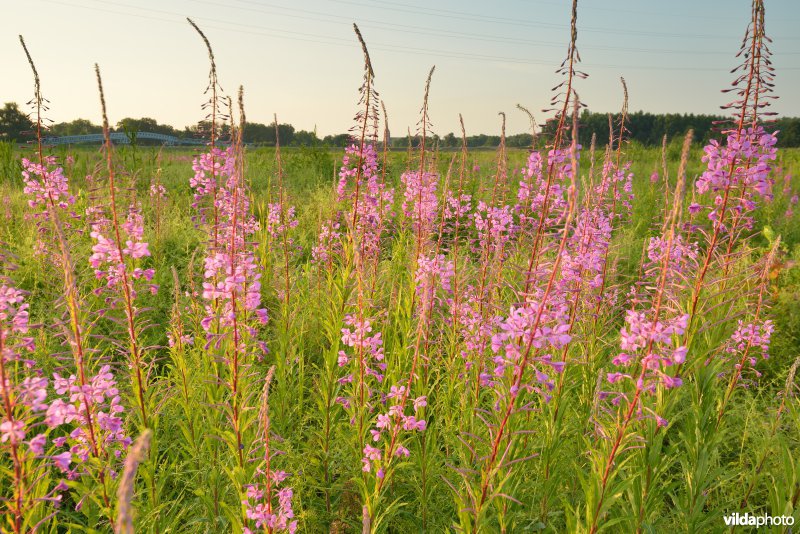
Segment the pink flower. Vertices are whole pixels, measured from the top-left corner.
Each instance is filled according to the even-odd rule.
[[[45,422],[50,428],[54,428],[63,424],[71,422],[78,417],[78,413],[74,405],[65,402],[61,399],[54,399],[47,410]]]
[[[0,443],[4,443],[8,441],[13,445],[19,444],[24,440],[25,434],[25,423],[19,420],[15,421],[5,419],[0,425]]]
[[[46,443],[47,439],[45,434],[38,434],[28,442],[29,450],[30,448],[31,453],[38,456],[44,454],[44,447]]]
[[[150,196],[153,198],[165,198],[167,191],[163,185],[159,183],[157,184],[155,183],[150,185]]]
[[[376,461],[381,459],[381,453],[380,449],[373,447],[369,445],[366,445],[363,450],[365,458],[369,460]]]
[[[630,378],[630,376],[615,372],[610,372],[608,373],[607,374],[607,379],[609,383],[615,383],[619,381],[624,377],[626,377]]]
[[[123,249],[123,253],[129,255],[133,258],[139,258],[147,256],[150,256],[150,252],[148,249],[148,244],[143,242],[132,243],[129,239],[126,243],[126,248]]]
[[[51,457],[55,466],[59,468],[63,472],[69,471],[69,468],[72,461],[72,453],[68,451]]]
[[[439,176],[433,173],[415,171],[402,173],[401,180],[405,186],[404,199],[402,206],[403,212],[407,218],[411,220],[416,235],[426,237],[432,229],[433,224],[437,215],[437,206],[438,202],[436,193]]]

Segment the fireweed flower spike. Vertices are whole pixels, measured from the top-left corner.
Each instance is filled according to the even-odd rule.
[[[776,255],[780,248],[781,241],[779,237],[773,244],[771,251],[764,259],[759,276],[757,297],[752,310],[745,319],[739,319],[737,326],[730,338],[725,344],[723,353],[719,358],[724,361],[723,373],[729,375],[727,388],[719,406],[716,427],[720,426],[726,410],[736,387],[748,379],[747,370],[757,378],[762,375],[755,367],[759,356],[764,359],[768,359],[771,339],[775,327],[772,319],[765,318],[769,274],[776,260]]]
[[[366,45],[358,27],[353,25],[364,55],[364,80],[360,89],[359,109],[355,117],[355,124],[351,130],[352,139],[345,151],[338,174],[337,199],[339,203],[350,204],[350,215],[347,220],[331,221],[324,225],[314,254],[319,257],[330,256],[325,250],[338,249],[341,245],[335,245],[332,241],[339,238],[341,224],[346,224],[355,250],[356,260],[363,264],[377,260],[380,252],[380,239],[392,214],[391,209],[394,202],[394,190],[386,185],[383,172],[380,168],[378,150],[379,95],[375,89],[374,81],[375,75]]]
[[[209,96],[208,100],[203,104],[202,108],[207,111],[206,120],[209,126],[209,151],[195,160],[193,166],[195,176],[192,186],[196,188],[194,207],[199,209],[200,213],[199,217],[202,224],[210,224],[211,241],[212,249],[217,247],[219,238],[217,234],[219,219],[217,200],[217,189],[221,178],[220,173],[230,172],[232,163],[229,156],[229,151],[224,151],[217,147],[220,139],[218,129],[220,120],[225,120],[225,115],[221,113],[220,108],[224,100],[223,92],[218,80],[214,52],[208,39],[203,32],[191,19],[187,18],[188,22],[204,42],[208,53],[210,65],[206,92]],[[211,209],[212,214],[211,221],[206,221],[206,209]],[[203,197],[209,197],[208,204],[202,207],[200,202]]]
[[[614,475],[618,455],[626,451],[623,445],[629,437],[631,421],[653,417],[660,428],[669,423],[645,404],[645,396],[654,396],[660,386],[668,390],[683,385],[680,377],[669,372],[670,367],[679,367],[686,360],[687,348],[680,342],[689,322],[689,315],[679,311],[675,303],[683,283],[683,272],[693,272],[697,264],[697,245],[685,243],[677,230],[680,212],[686,164],[693,134],[690,129],[684,140],[683,151],[671,212],[665,224],[664,234],[650,239],[647,253],[649,262],[643,266],[643,295],[632,299],[633,304],[640,303],[642,309],[629,309],[626,315],[625,325],[620,332],[620,352],[611,362],[618,368],[605,374],[607,383],[619,389],[621,385],[632,384],[632,390],[599,391],[600,400],[611,401],[616,415],[608,454],[598,465],[602,469],[596,506],[591,512],[590,532],[597,532],[607,488]]]
[[[32,360],[28,359],[34,350],[34,341],[30,333],[28,305],[23,292],[2,280],[0,284],[0,459],[4,465],[8,460],[9,476],[2,477],[9,482],[0,492],[0,517],[4,517],[3,522],[16,534],[29,531],[32,525],[28,522],[33,509],[47,500],[58,502],[61,498],[56,489],[45,488],[45,495],[37,481],[51,463],[60,466],[58,459],[49,457],[45,448],[49,449],[45,423],[54,426],[44,417],[48,409],[48,380]]]
[[[106,280],[106,285],[121,301],[124,313],[126,332],[129,344],[127,352],[140,426],[148,428],[150,415],[148,394],[151,370],[151,364],[146,360],[140,336],[141,326],[138,321],[137,294],[137,282],[150,282],[155,270],[140,268],[138,260],[151,255],[147,243],[143,241],[143,219],[138,208],[132,206],[123,222],[118,209],[116,176],[105,99],[99,66],[95,64],[95,69],[102,111],[106,169],[108,174],[108,185],[110,221],[101,216],[97,206],[93,212],[95,219],[91,224],[91,236],[95,241],[89,263],[94,267],[97,278]],[[156,287],[150,286],[154,292]]]
[[[113,527],[114,519],[110,512],[109,475],[113,475],[112,460],[107,450],[118,444],[123,447],[127,444],[123,436],[118,434],[119,442],[105,444],[100,436],[99,412],[95,405],[103,402],[105,396],[92,395],[96,381],[91,374],[97,363],[92,359],[93,351],[88,342],[91,329],[79,291],[66,231],[70,226],[65,211],[74,199],[68,192],[68,186],[59,178],[65,176],[59,171],[46,170],[49,160],[44,154],[42,141],[44,100],[41,93],[38,73],[22,37],[19,38],[34,74],[36,93],[35,99],[36,111],[37,158],[40,164],[28,178],[29,191],[34,197],[30,206],[43,208],[58,252],[57,256],[48,256],[63,273],[64,303],[67,310],[67,318],[56,325],[63,330],[73,358],[74,373],[69,380],[70,388],[66,388],[58,375],[54,375],[57,397],[46,407],[45,422],[50,428],[69,423],[73,429],[68,436],[55,438],[56,451],[51,458],[57,468],[72,479],[79,479],[84,484],[76,489],[80,506],[90,494],[97,496],[106,510],[109,524]],[[73,446],[76,452],[88,448],[93,461],[72,467]],[[118,421],[112,410],[106,410],[104,426],[117,427]],[[68,398],[59,398],[71,388],[78,388],[80,393],[76,397],[74,389]],[[68,488],[61,482],[57,487],[59,492]],[[55,185],[49,182],[54,175],[59,177]],[[32,179],[39,170],[39,182]],[[113,404],[119,408],[119,398]],[[118,433],[120,428],[114,428],[113,432]],[[76,214],[68,214],[73,218],[77,218]],[[117,414],[122,410],[114,409]],[[55,197],[57,191],[59,202]]]
[[[462,518],[462,525],[469,531],[479,531],[486,518],[486,511],[496,497],[507,497],[500,488],[511,474],[510,465],[532,458],[528,456],[517,457],[513,454],[515,441],[520,439],[518,432],[524,424],[520,414],[529,410],[532,403],[549,401],[554,382],[551,373],[563,373],[563,364],[553,361],[551,355],[570,342],[567,309],[557,283],[561,270],[560,263],[570,233],[565,230],[572,225],[575,217],[577,188],[574,181],[578,171],[578,145],[576,134],[569,149],[570,185],[567,191],[567,204],[565,226],[557,235],[557,252],[546,277],[526,289],[523,302],[518,306],[510,307],[508,315],[499,322],[499,330],[492,338],[493,363],[492,378],[486,383],[490,388],[492,404],[485,417],[488,434],[485,443],[472,439],[471,445],[482,452],[478,456],[479,475],[462,474],[467,488],[458,498],[470,508],[470,513]],[[578,106],[576,102],[573,117],[577,120]]]
[[[68,182],[62,167],[56,166],[56,158],[52,156],[46,156],[43,164],[33,162],[26,158],[22,158],[24,188],[23,192],[32,198],[27,202],[31,208],[44,205],[51,201],[60,208],[64,209],[75,203],[75,198],[69,191]]]
[[[244,146],[238,133],[234,132],[235,142],[227,156],[234,161],[230,173],[217,187],[217,226],[210,231],[216,238],[217,247],[213,247],[213,238],[204,261],[204,277],[202,297],[206,301],[205,314],[200,324],[206,333],[206,350],[225,364],[219,368],[217,379],[227,390],[226,411],[233,434],[230,441],[240,467],[245,466],[245,450],[249,439],[246,415],[250,368],[251,364],[263,355],[266,346],[257,341],[259,325],[268,323],[268,311],[261,307],[261,274],[258,269],[255,244],[249,239],[260,228],[250,209],[250,195],[244,179],[243,156]]]
[[[269,402],[269,389],[275,369],[273,366],[267,374],[262,394],[259,421],[261,457],[262,463],[256,470],[257,483],[249,484],[246,488],[246,498],[242,503],[245,508],[246,519],[250,521],[252,528],[245,526],[242,531],[246,534],[252,534],[256,532],[265,532],[270,533],[285,532],[294,533],[297,529],[297,522],[294,518],[292,503],[293,490],[282,483],[289,477],[288,473],[273,468],[273,458],[281,452],[271,449]]]
[[[349,366],[354,371],[338,379],[339,384],[349,384],[349,395],[336,400],[345,407],[356,430],[355,449],[362,450],[373,390],[370,385],[383,380],[385,368],[382,336],[380,332],[373,333],[374,320],[369,317],[371,311],[367,303],[367,265],[370,258],[376,251],[370,247],[379,242],[372,230],[383,225],[374,226],[365,219],[364,207],[374,203],[373,193],[380,194],[380,174],[377,170],[377,153],[374,147],[378,133],[378,94],[374,86],[375,75],[367,47],[360,30],[354,24],[354,30],[361,46],[364,57],[364,78],[360,90],[359,109],[355,117],[352,146],[347,151],[340,172],[340,183],[337,193],[351,203],[351,211],[344,221],[347,231],[346,261],[354,266],[356,301],[356,312],[345,314],[345,327],[341,329],[341,342],[353,352],[343,350],[338,353],[338,367]],[[367,183],[379,187],[370,193]]]
[[[695,212],[706,211],[713,228],[706,235],[706,251],[696,278],[691,301],[690,314],[694,319],[701,303],[701,294],[706,287],[718,285],[706,279],[716,258],[726,276],[735,257],[734,250],[739,240],[741,228],[749,229],[753,226],[750,214],[757,205],[757,200],[772,197],[771,161],[776,159],[776,132],[768,134],[758,122],[762,117],[775,114],[765,110],[776,97],[771,95],[774,77],[768,38],[765,33],[763,0],[753,0],[752,5],[752,18],[744,37],[738,57],[743,57],[743,62],[731,72],[739,73],[730,88],[722,92],[733,92],[737,98],[722,108],[735,110],[732,123],[725,131],[725,146],[713,139],[705,148],[703,161],[709,166],[696,183],[697,193],[713,193],[713,199],[693,207]]]
[[[407,217],[411,218],[416,238],[415,273],[416,289],[412,303],[418,319],[410,368],[406,379],[402,382],[391,386],[389,392],[382,394],[382,404],[389,411],[378,413],[374,428],[370,429],[373,444],[367,444],[363,446],[362,471],[373,476],[374,497],[365,504],[365,525],[375,523],[379,513],[378,505],[396,459],[410,457],[410,450],[400,441],[402,433],[423,432],[427,424],[420,411],[428,404],[425,396],[418,396],[413,403],[413,415],[406,413],[409,396],[416,381],[423,388],[427,371],[419,375],[428,346],[428,332],[432,310],[436,300],[437,287],[441,286],[446,294],[450,292],[450,280],[453,275],[453,263],[447,261],[444,255],[435,254],[430,258],[423,255],[438,214],[438,200],[435,192],[438,175],[425,172],[425,140],[429,127],[428,110],[428,98],[433,71],[432,67],[426,81],[420,125],[422,132],[422,140],[420,148],[420,165],[418,173],[405,173],[402,178],[406,187],[403,209]]]

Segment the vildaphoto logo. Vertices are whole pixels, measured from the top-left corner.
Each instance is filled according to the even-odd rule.
[[[726,526],[754,526],[758,527],[767,526],[793,526],[795,522],[794,516],[783,516],[753,515],[749,513],[741,514],[737,512],[724,516],[724,521]]]

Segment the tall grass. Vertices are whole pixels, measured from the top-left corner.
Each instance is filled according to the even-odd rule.
[[[429,96],[437,90],[433,67],[422,85],[417,145],[404,154],[387,150],[388,118],[365,35],[354,25],[363,65],[350,144],[341,155],[322,147],[249,150],[242,141],[246,122],[244,89],[228,98],[219,82],[211,40],[190,20],[210,56],[209,81],[202,110],[210,144],[201,152],[138,147],[135,157],[111,144],[100,70],[96,70],[107,139],[101,152],[78,149],[51,154],[41,141],[47,125],[41,79],[25,42],[21,41],[34,74],[36,143],[21,159],[10,146],[0,147],[4,211],[0,327],[0,530],[11,532],[528,532],[720,532],[728,529],[724,517],[734,512],[800,518],[800,427],[797,374],[800,239],[796,206],[797,153],[775,150],[776,135],[765,132],[773,76],[762,0],[754,0],[733,85],[730,121],[705,148],[692,145],[692,132],[652,150],[627,142],[628,88],[622,79],[622,112],[609,123],[609,145],[579,145],[582,79],[578,49],[578,2],[573,0],[567,50],[547,118],[555,123],[552,137],[535,141],[529,151],[505,146],[505,114],[498,115],[502,141],[496,153],[469,154],[462,117],[462,150],[447,154],[436,147]]]

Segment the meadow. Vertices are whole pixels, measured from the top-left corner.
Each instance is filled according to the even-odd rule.
[[[580,146],[576,16],[552,116],[555,133],[528,150],[443,151],[430,141],[428,91],[436,75],[420,82],[421,118],[416,144],[405,151],[385,151],[386,111],[380,105],[367,46],[355,28],[365,56],[352,144],[344,152],[324,147],[246,147],[241,139],[248,93],[239,90],[238,103],[219,94],[212,48],[200,30],[211,60],[207,107],[210,145],[200,150],[140,146],[62,147],[0,145],[0,251],[0,531],[5,532],[653,532],[749,532],[755,525],[730,525],[728,515],[771,516],[770,532],[791,532],[800,516],[800,252],[800,149],[776,149],[763,107],[771,78],[763,24],[763,2],[755,0],[733,89],[732,118],[706,147],[692,142],[692,132],[652,149],[626,141],[626,94],[608,146]],[[45,87],[46,73],[36,73],[34,120],[41,127]],[[222,122],[233,132],[218,145]]]

